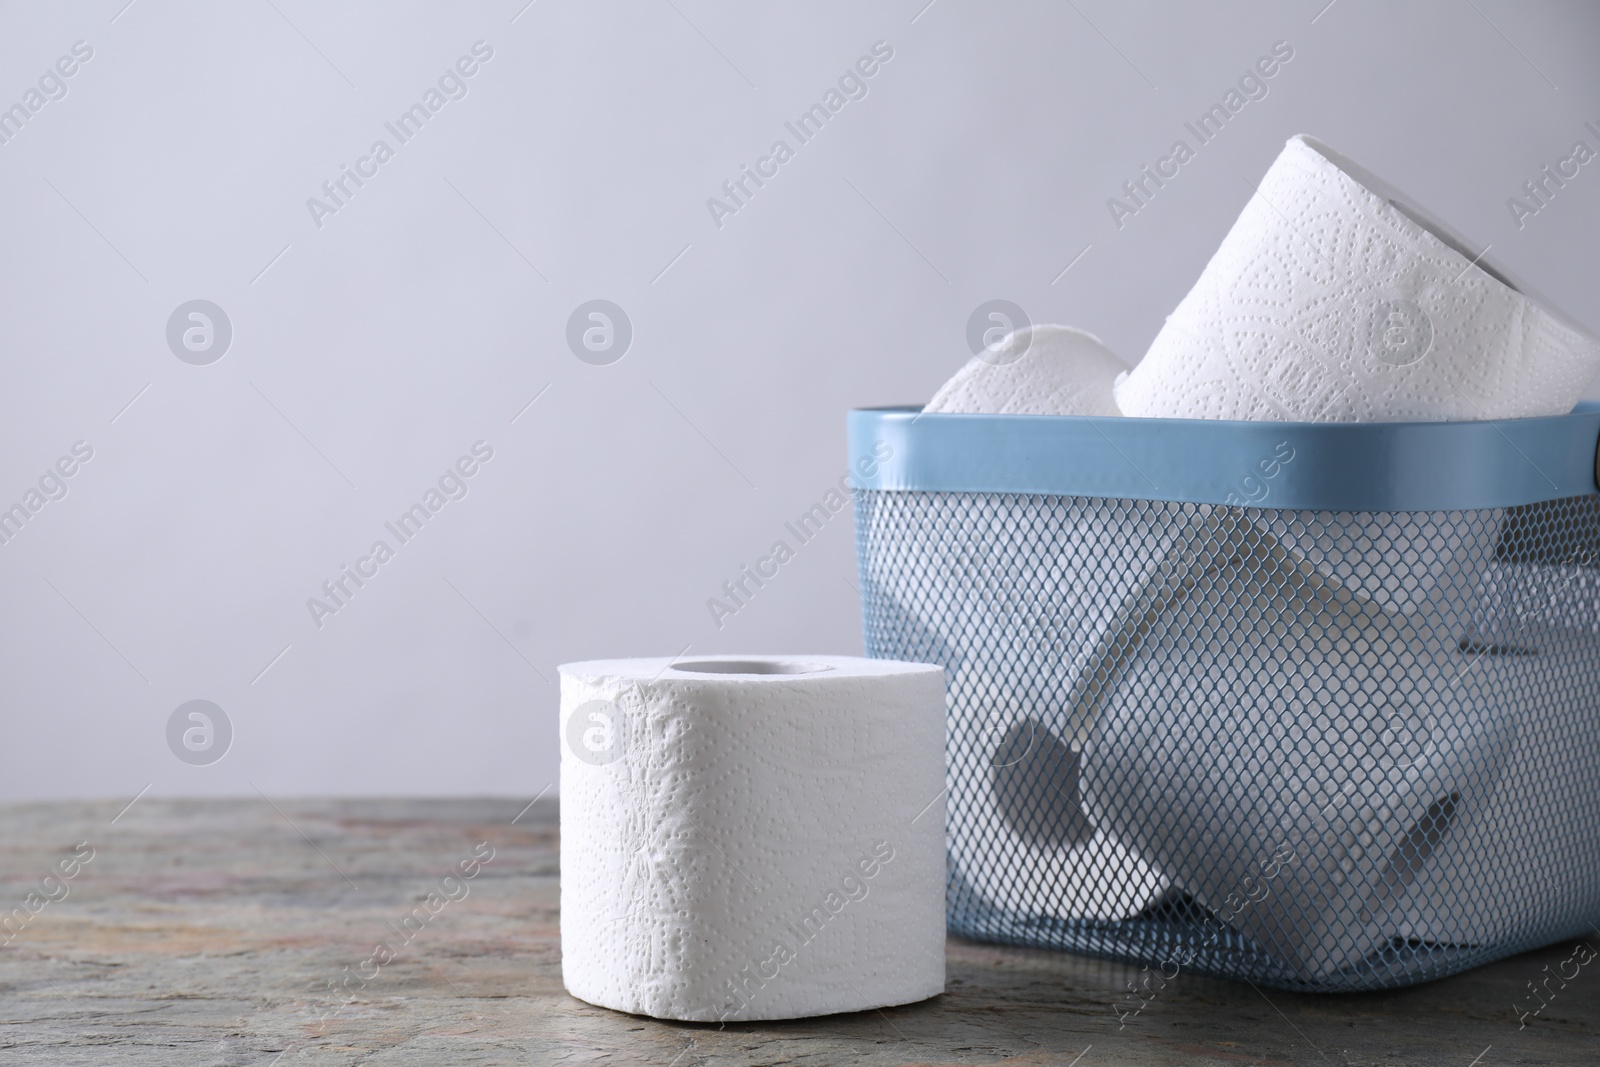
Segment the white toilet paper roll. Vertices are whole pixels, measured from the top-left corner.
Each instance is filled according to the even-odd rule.
[[[1106,416],[1119,415],[1111,390],[1114,382],[1128,367],[1092,334],[1061,325],[1035,325],[1014,331],[994,348],[972,358],[923,406],[924,413],[964,413]]]
[[[913,557],[896,562],[926,596],[902,608],[952,661],[950,694],[952,766],[949,842],[951,864],[967,884],[993,906],[1020,914],[1069,919],[1118,920],[1137,914],[1159,898],[1167,884],[1158,872],[1089,823],[1078,796],[1078,762],[1088,727],[1071,703],[1094,649],[1151,572],[1156,571],[1185,521],[1170,522],[1160,505],[1132,502],[1126,514],[1113,514],[1097,504],[1061,499],[1057,516],[1043,514],[1038,499],[993,496],[983,503],[978,531],[962,529],[910,546]],[[925,413],[957,413],[1118,416],[1111,385],[1126,366],[1092,334],[1064,326],[1040,325],[1014,332],[992,351],[971,359],[923,409]]]
[[[1100,825],[1239,930],[1310,978],[1350,968],[1387,943],[1396,922],[1391,912],[1419,865],[1440,845],[1463,791],[1485,789],[1499,776],[1510,743],[1497,722],[1471,731],[1418,703],[1405,681],[1415,633],[1293,559],[1245,522],[1217,536],[1223,551],[1204,559],[1152,617],[1148,635],[1132,653],[1084,754],[1083,787],[1089,810]]]
[[[1503,935],[1515,912],[1504,900],[1505,871],[1520,862],[1508,855],[1506,842],[1516,841],[1500,831],[1526,811],[1528,790],[1503,788],[1520,709],[1544,704],[1531,695],[1479,690],[1486,676],[1499,683],[1524,665],[1501,655],[1521,652],[1489,606],[1523,600],[1521,583],[1506,580],[1506,565],[1495,561],[1505,519],[1503,508],[1479,513],[1269,513],[1271,520],[1257,519],[1291,551],[1359,599],[1374,604],[1407,631],[1405,642],[1412,655],[1415,699],[1438,711],[1434,731],[1450,741],[1440,751],[1474,751],[1478,755],[1452,770],[1452,786],[1442,790],[1419,831],[1407,838],[1405,862],[1396,864],[1380,889],[1392,906],[1375,929],[1382,937],[1456,945],[1484,944]]]
[[[1029,713],[1026,675],[1001,683],[992,677],[958,672],[952,693],[970,690],[975,708],[958,710],[951,722],[953,749],[981,755],[964,759],[964,774],[952,778],[949,838],[950,860],[967,885],[995,907],[1020,915],[1112,921],[1138,914],[1160,898],[1167,884],[1158,872],[1116,840],[1096,828],[1083,809],[1079,787],[1080,747],[1065,741],[1046,721],[1070,728],[1071,716],[1062,709]]]
[[[1210,514],[1206,506],[1127,502],[1112,510],[1100,501],[1034,498],[991,496],[972,509],[970,521],[910,544],[894,563],[898,579],[915,587],[922,596],[901,606],[950,656],[951,791],[949,841],[951,863],[968,885],[992,905],[1015,913],[1067,919],[1116,920],[1135,915],[1159,899],[1167,885],[1160,872],[1093,827],[1080,805],[1076,763],[1092,724],[1085,694],[1120,652],[1107,650],[1108,636],[1126,625],[1127,604],[1140,597],[1175,546]]]
[[[675,662],[665,658],[584,662],[562,666],[561,927],[563,980],[573,996],[604,1007],[663,1018],[704,1021],[792,1018],[914,1002],[942,992],[944,983],[944,680],[938,666],[832,656],[761,656]]]
[[[1398,191],[1308,136],[1292,137],[1189,294],[1168,319],[1141,363],[1115,387],[1116,404],[1128,416],[1303,421],[1481,420],[1566,413],[1600,369],[1600,340],[1485,259]]]
[[[1559,559],[1588,560],[1583,546],[1547,544],[1557,562],[1540,563],[1522,559],[1497,560],[1486,567],[1480,592],[1482,604],[1476,642],[1461,653],[1462,667],[1451,687],[1463,718],[1495,711],[1516,723],[1508,769],[1488,794],[1462,811],[1454,845],[1425,865],[1401,909],[1398,935],[1437,944],[1478,945],[1545,936],[1538,925],[1585,918],[1581,897],[1573,892],[1572,864],[1600,848],[1600,823],[1573,813],[1589,805],[1595,766],[1600,765],[1600,732],[1594,729],[1592,666],[1596,635],[1600,633],[1600,570]]]
[[[1594,730],[1593,702],[1574,698],[1592,685],[1592,651],[1573,656],[1512,655],[1489,669],[1505,672],[1495,686],[1515,709],[1540,708],[1540,715],[1523,715],[1506,771],[1479,810],[1463,819],[1461,846],[1426,867],[1405,904],[1398,934],[1434,944],[1481,945],[1523,941],[1538,943],[1586,929],[1594,914],[1591,866],[1587,860],[1600,846],[1600,824],[1587,815],[1593,804],[1593,768],[1600,763],[1600,733]]]

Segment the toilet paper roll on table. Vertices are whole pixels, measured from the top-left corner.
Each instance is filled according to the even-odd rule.
[[[833,656],[763,656],[676,661],[665,658],[583,662],[561,666],[561,925],[563,978],[569,993],[592,1004],[660,1018],[708,1022],[802,1017],[913,1002],[941,993],[944,986],[944,676],[939,666]]]
[[[1114,390],[1118,407],[1128,416],[1296,421],[1486,420],[1569,412],[1600,367],[1600,340],[1497,267],[1394,188],[1310,137],[1298,136],[1289,141],[1188,295],[1173,312],[1138,366]]]

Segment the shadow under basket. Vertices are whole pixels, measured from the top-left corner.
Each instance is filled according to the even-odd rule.
[[[849,427],[867,654],[943,665],[948,681],[948,919],[951,932],[981,940],[1064,949],[1145,964],[1162,974],[1205,973],[1304,991],[1362,991],[1430,980],[1588,931],[1600,918],[1600,405],[1583,404],[1572,415],[1491,423],[1317,424],[925,414],[913,408],[852,411]]]

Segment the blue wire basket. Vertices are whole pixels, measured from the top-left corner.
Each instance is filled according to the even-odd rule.
[[[1600,917],[1600,405],[1585,404],[1568,416],[1496,422],[1362,425],[924,414],[913,408],[855,410],[849,424],[867,654],[942,664],[948,677],[948,919],[952,932],[977,939],[1065,949],[1145,964],[1144,990],[1187,971],[1300,990],[1349,991],[1415,984],[1588,931]]]

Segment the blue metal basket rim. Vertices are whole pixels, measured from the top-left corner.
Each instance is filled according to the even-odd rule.
[[[1304,423],[1018,415],[924,414],[915,406],[855,409],[848,417],[850,469],[856,487],[875,490],[1016,493],[1239,505],[1258,508],[1348,511],[1441,511],[1518,506],[1597,493],[1597,446],[1600,442],[1600,403],[1582,402],[1568,415],[1478,422]]]

